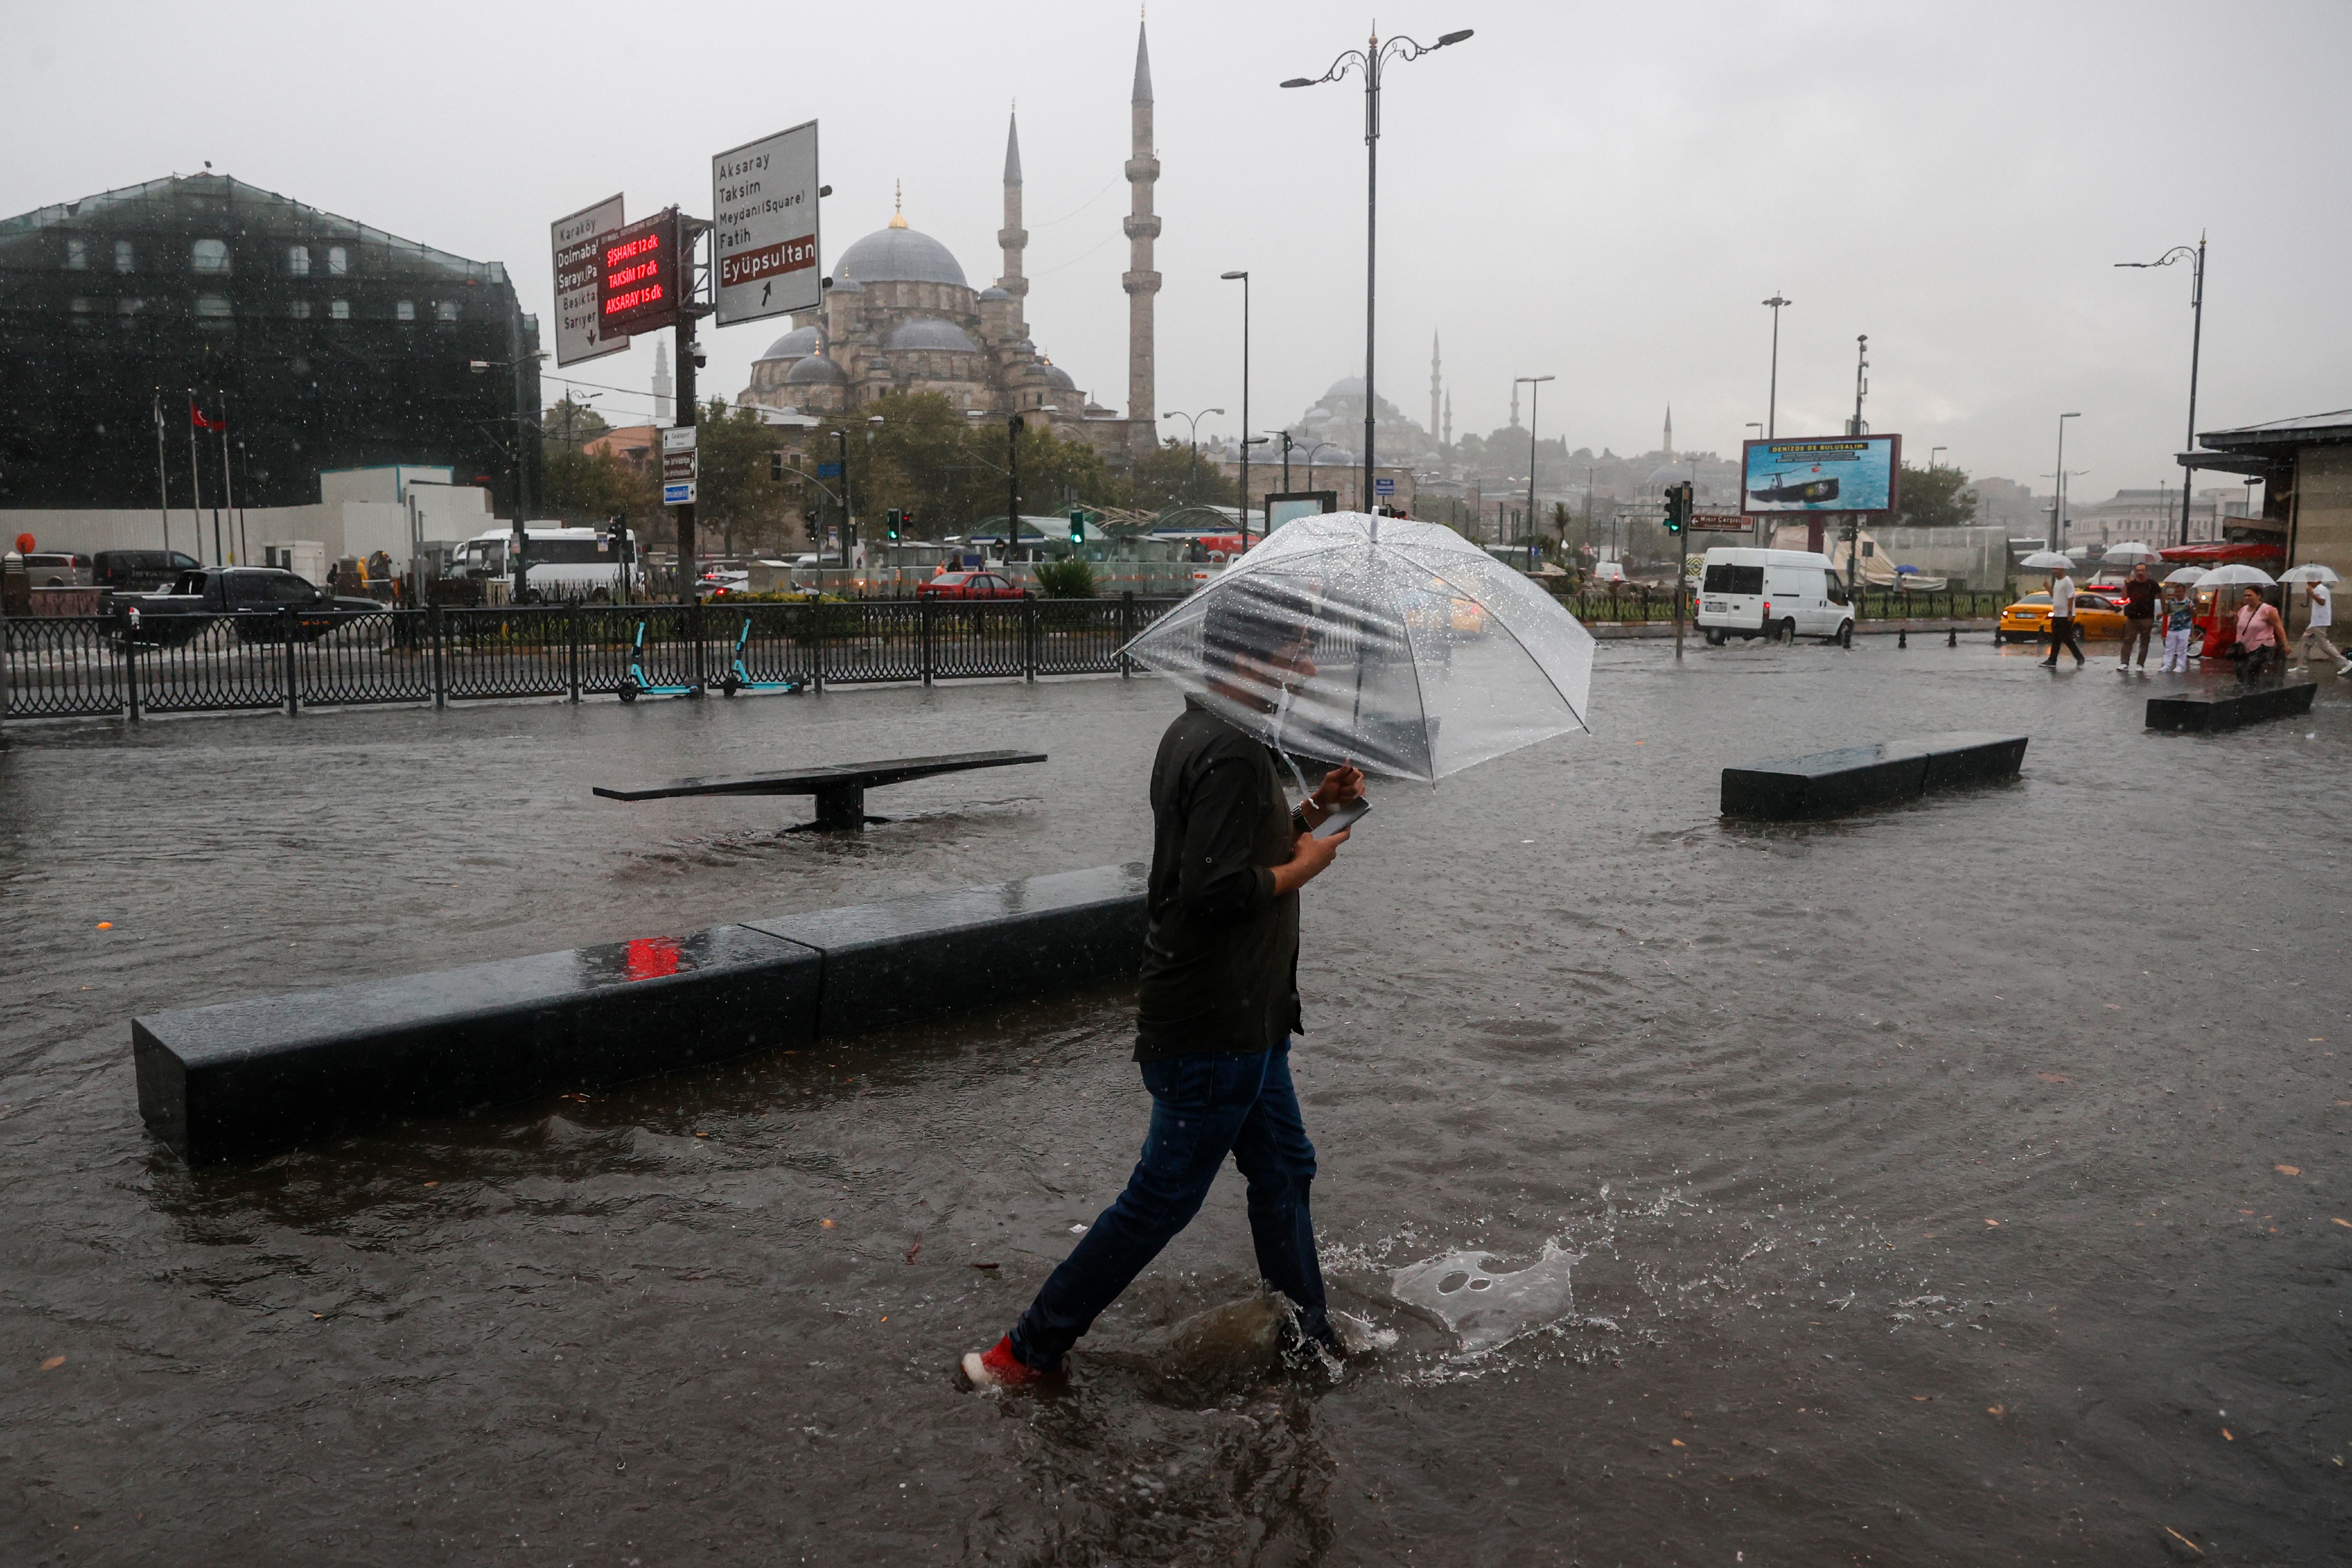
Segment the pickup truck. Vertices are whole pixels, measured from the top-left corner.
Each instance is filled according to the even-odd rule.
[[[312,643],[359,614],[380,612],[384,607],[373,599],[334,595],[290,571],[278,568],[212,567],[183,571],[166,591],[148,594],[117,594],[114,602],[125,613],[130,640],[141,646],[171,647],[191,642],[224,616],[236,616],[235,630],[239,641],[248,643],[281,643],[287,635],[286,610],[292,608],[295,638]]]

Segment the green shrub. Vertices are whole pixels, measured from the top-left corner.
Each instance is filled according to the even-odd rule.
[[[1049,599],[1089,599],[1096,596],[1097,583],[1091,564],[1084,559],[1075,559],[1042,563],[1036,568],[1036,577],[1044,596]]]

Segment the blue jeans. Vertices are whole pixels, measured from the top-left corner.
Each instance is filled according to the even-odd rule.
[[[1142,1063],[1141,1077],[1154,1102],[1142,1154],[1123,1193],[1097,1220],[1047,1281],[1011,1333],[1012,1349],[1023,1364],[1040,1370],[1055,1369],[1072,1344],[1197,1213],[1229,1153],[1247,1182],[1247,1209],[1260,1276],[1300,1310],[1300,1329],[1310,1339],[1328,1337],[1324,1293],[1307,1197],[1316,1166],[1290,1077],[1287,1038],[1275,1051],[1255,1054],[1194,1054]]]

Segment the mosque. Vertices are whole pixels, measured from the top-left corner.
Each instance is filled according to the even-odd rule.
[[[975,291],[951,250],[895,214],[887,226],[856,241],[837,256],[821,307],[793,316],[793,328],[761,354],[737,402],[809,414],[842,413],[890,392],[937,392],[965,411],[995,415],[1021,413],[1032,427],[1042,424],[1065,439],[1082,439],[1106,454],[1139,455],[1158,445],[1152,308],[1162,279],[1153,267],[1153,242],[1161,231],[1152,197],[1160,169],[1152,141],[1153,102],[1146,37],[1139,28],[1131,103],[1131,155],[1124,166],[1132,204],[1122,227],[1130,243],[1129,268],[1121,281],[1130,302],[1127,414],[1101,403],[1034,342],[1026,311],[1030,281],[1024,274],[1023,183],[1016,119],[1009,127],[1003,180],[1003,273],[992,284]]]

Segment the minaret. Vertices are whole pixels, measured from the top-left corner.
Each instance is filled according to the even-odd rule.
[[[1433,438],[1438,435],[1441,419],[1441,361],[1439,334],[1433,330],[1430,394],[1430,421],[1428,428]]]
[[[1161,277],[1153,267],[1153,243],[1160,231],[1160,220],[1153,212],[1153,188],[1160,171],[1153,146],[1153,104],[1146,33],[1139,22],[1138,51],[1131,101],[1132,147],[1124,171],[1132,191],[1131,211],[1122,225],[1130,242],[1130,267],[1121,280],[1129,300],[1129,344],[1128,437],[1129,451],[1140,455],[1158,445],[1154,352],[1154,297],[1161,286]]]
[[[1669,402],[1665,410],[1664,432],[1664,449],[1667,462],[1671,463],[1674,459],[1675,450],[1672,430],[1671,406]]]
[[[656,336],[655,346],[655,361],[651,378],[655,423],[666,426],[673,423],[674,382],[669,363],[667,341]]]
[[[1023,272],[1023,256],[1028,236],[1023,225],[1023,176],[1018,142],[1017,110],[1008,120],[1008,136],[1003,175],[1003,225],[998,236],[1003,254],[1003,272],[995,285],[1013,297],[1013,341],[1019,341],[1027,336],[1024,302],[1030,285]]]
[[[1517,427],[1520,422],[1519,415],[1519,395],[1517,390],[1518,383],[1515,381],[1512,388],[1509,416],[1509,425],[1514,428]]]
[[[1444,396],[1443,443],[1449,450],[1453,444],[1451,434],[1451,396],[1449,388]]]

